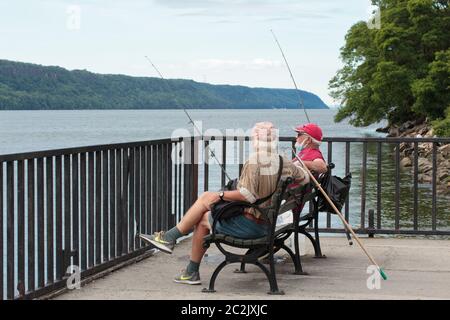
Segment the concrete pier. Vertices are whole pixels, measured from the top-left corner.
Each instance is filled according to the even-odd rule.
[[[348,246],[346,239],[341,237],[321,237],[322,249],[327,259],[313,259],[313,249],[309,242],[306,246],[306,256],[302,256],[303,269],[310,274],[306,276],[292,274],[294,265],[287,259],[277,259],[277,276],[279,288],[286,293],[281,296],[272,296],[267,294],[270,285],[261,270],[254,266],[248,265],[248,274],[237,274],[232,272],[239,264],[228,265],[218,276],[215,288],[217,293],[202,293],[201,289],[208,286],[210,276],[217,265],[223,260],[223,256],[214,245],[208,250],[208,254],[200,268],[202,285],[193,286],[177,284],[172,281],[173,277],[186,266],[190,249],[190,240],[186,239],[176,247],[173,254],[169,255],[159,252],[148,258],[114,272],[79,289],[62,294],[55,299],[229,299],[346,299],[450,299],[450,240],[437,240],[410,238],[388,238],[362,239],[365,246],[387,273],[388,281],[381,280],[381,288],[369,290],[367,286],[367,280],[370,275],[366,271],[370,262],[356,243],[352,246]]]

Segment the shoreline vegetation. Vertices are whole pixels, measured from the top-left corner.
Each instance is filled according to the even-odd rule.
[[[182,108],[193,109],[300,109],[298,92],[293,89],[252,88],[236,85],[215,85],[182,79],[163,79],[151,77],[137,77],[115,74],[98,74],[82,70],[76,70],[70,71],[60,67],[48,66],[5,60],[0,60],[0,110],[68,110],[105,109],[163,109],[178,109]],[[327,105],[315,94],[299,90],[306,109],[330,109]]]
[[[372,4],[377,7],[374,16],[378,26],[371,26],[365,21],[360,21],[351,26],[345,37],[345,43],[340,52],[341,59],[344,65],[329,82],[330,95],[341,105],[335,118],[338,122],[348,118],[351,125],[366,126],[387,119],[388,126],[379,130],[393,137],[450,137],[450,38],[447,33],[450,29],[449,8],[450,4],[448,0],[372,0]],[[450,193],[450,144],[437,145],[437,181],[438,191]],[[432,183],[432,143],[419,143],[417,151],[419,155],[419,183]],[[403,168],[414,167],[413,163],[414,145],[402,143],[400,149],[402,158],[401,164]]]
[[[376,6],[377,27],[370,27],[366,21],[357,22],[349,29],[345,38],[345,43],[340,52],[340,56],[344,65],[329,82],[330,96],[341,105],[335,118],[336,122],[348,118],[351,125],[366,126],[386,119],[390,126],[399,128],[411,121],[426,118],[438,137],[450,137],[450,38],[447,33],[450,29],[449,0],[372,0],[372,4]]]
[[[397,137],[426,138],[437,137],[431,124],[426,118],[421,118],[413,121],[408,121],[399,126],[392,125],[384,128],[380,128],[376,130],[378,132],[387,133],[387,137]],[[436,160],[437,170],[436,174],[437,184],[437,192],[450,195],[450,144],[438,144],[437,149],[437,156]],[[418,183],[431,184],[432,180],[433,167],[432,162],[433,143],[418,143]],[[412,171],[414,170],[414,155],[415,149],[413,143],[400,143],[400,167],[406,170],[409,169]]]

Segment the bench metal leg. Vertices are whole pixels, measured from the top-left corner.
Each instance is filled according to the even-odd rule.
[[[236,269],[235,268],[234,273],[247,273],[245,269],[245,265],[246,265],[245,263],[241,263],[240,268],[241,269]]]
[[[304,234],[304,235],[310,240],[314,248],[315,253],[315,257],[313,258],[326,258],[326,256],[324,255],[322,255],[320,245],[318,241],[312,237],[312,235],[305,231],[304,231],[300,233]]]
[[[260,268],[265,274],[269,281],[270,289],[269,293],[267,294],[274,295],[284,295],[284,291],[280,290],[279,289],[277,283],[275,271],[275,267],[274,262],[272,257],[270,264],[270,271],[258,261],[257,260],[254,264]]]
[[[223,261],[215,270],[212,276],[211,277],[209,285],[209,288],[205,288],[201,291],[203,292],[206,293],[212,293],[216,292],[214,289],[215,281],[219,273],[229,262],[227,261]]]
[[[316,242],[315,251],[315,258],[326,258],[326,256],[322,254],[321,248],[320,245],[320,240],[318,228],[318,219],[316,219],[315,226],[315,244]]]

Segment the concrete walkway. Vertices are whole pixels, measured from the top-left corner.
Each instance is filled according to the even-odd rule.
[[[81,288],[56,297],[56,299],[228,299],[373,299],[450,299],[450,240],[407,239],[389,238],[362,239],[364,244],[380,265],[384,267],[389,279],[381,282],[381,289],[367,289],[367,280],[370,275],[365,272],[370,262],[356,243],[350,247],[345,238],[338,237],[328,238],[322,237],[323,253],[327,255],[327,259],[313,259],[312,248],[308,242],[306,248],[307,255],[302,257],[303,267],[309,276],[292,275],[293,263],[286,259],[277,261],[277,275],[279,287],[286,293],[281,296],[266,295],[269,288],[268,282],[261,270],[254,266],[248,266],[248,274],[237,274],[232,272],[238,264],[229,265],[222,270],[216,282],[216,293],[202,293],[201,289],[207,286],[213,270],[222,260],[223,255],[212,245],[200,269],[203,282],[201,286],[180,285],[172,281],[173,276],[186,266],[190,244],[189,240],[184,241],[176,247],[172,256],[160,252],[139,262],[114,272],[103,278],[92,282]]]

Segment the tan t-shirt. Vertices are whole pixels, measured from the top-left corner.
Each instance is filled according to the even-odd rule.
[[[268,196],[275,190],[277,182],[279,165],[279,155],[274,153],[275,154],[252,153],[249,158],[245,163],[243,167],[237,188],[246,199],[248,202],[253,203],[260,199]],[[291,177],[295,178],[297,183],[303,185],[309,183],[309,177],[307,173],[300,164],[293,164],[290,159],[283,157],[283,161],[282,178],[287,177]],[[250,209],[249,212],[255,215],[255,217],[259,218],[261,214],[258,210]],[[271,200],[268,200],[258,207],[264,208],[271,204]]]

